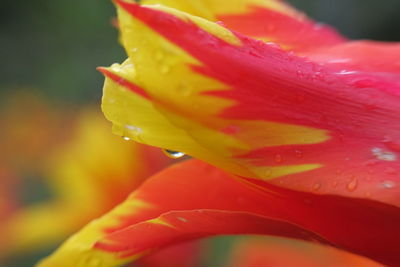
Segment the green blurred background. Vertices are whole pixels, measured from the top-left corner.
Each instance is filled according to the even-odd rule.
[[[67,1],[53,0],[20,1],[3,0],[0,15],[0,27],[1,31],[0,54],[2,61],[0,76],[0,93],[21,88],[29,88],[39,90],[55,100],[60,100],[65,104],[77,104],[89,101],[99,101],[101,95],[102,77],[94,68],[122,61],[125,56],[117,41],[117,32],[111,25],[111,21],[115,13],[110,0],[71,0]],[[390,41],[400,41],[400,18],[398,14],[400,10],[400,0],[379,1],[375,0],[289,0],[296,6],[303,10],[315,19],[335,26],[345,35],[352,38],[364,38]]]
[[[117,42],[118,34],[111,22],[116,13],[110,0],[71,0],[67,1],[53,0],[20,1],[10,0],[2,0],[2,6],[0,10],[0,57],[2,61],[0,76],[0,105],[8,101],[7,94],[22,89],[31,90],[35,93],[43,95],[55,105],[61,105],[72,111],[75,107],[89,103],[100,104],[103,78],[96,70],[96,66],[108,66],[115,62],[122,62],[124,58],[124,51]],[[303,10],[309,15],[319,21],[332,25],[345,35],[355,39],[372,39],[390,41],[400,41],[400,0],[387,0],[383,1],[371,0],[290,0],[292,4]],[[29,266],[49,250],[14,261],[13,266]],[[32,193],[36,189],[29,188]]]

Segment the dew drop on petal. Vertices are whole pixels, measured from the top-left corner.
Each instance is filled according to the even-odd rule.
[[[300,150],[295,150],[295,156],[298,158],[302,158],[303,156],[303,152]]]
[[[185,85],[182,85],[178,86],[176,90],[177,90],[177,93],[185,97],[189,96],[192,92],[191,88]]]
[[[130,141],[132,139],[128,138],[130,137],[124,136],[122,138],[127,141]]]
[[[358,182],[356,178],[354,176],[353,178],[349,183],[347,186],[347,189],[351,192],[352,192],[357,188]]]
[[[159,70],[161,74],[167,74],[170,70],[170,66],[163,64],[159,66]]]
[[[177,219],[181,221],[186,223],[187,222],[189,221],[185,218],[183,217],[177,217]]]
[[[397,159],[397,155],[389,151],[386,151],[380,148],[374,147],[376,148],[371,149],[372,154],[378,159],[380,160],[387,161],[396,161]]]
[[[321,183],[318,182],[316,183],[312,186],[312,188],[315,192],[316,191],[320,189],[321,187]]]
[[[381,183],[381,187],[383,188],[390,189],[394,187],[395,185],[396,184],[392,181],[385,181]]]
[[[272,169],[269,169],[265,170],[264,174],[264,178],[267,178],[271,176],[272,174]]]
[[[185,154],[181,152],[177,151],[170,150],[166,149],[163,149],[163,152],[169,157],[175,159],[180,158],[184,156],[185,156]]]
[[[274,158],[275,162],[278,163],[282,163],[283,161],[282,155],[280,154],[276,154]]]
[[[160,50],[159,50],[155,52],[154,57],[156,61],[161,61],[164,57],[164,53]]]

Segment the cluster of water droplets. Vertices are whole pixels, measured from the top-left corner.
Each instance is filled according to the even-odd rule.
[[[131,140],[131,138],[135,139],[135,140],[140,142],[141,140],[141,136],[143,132],[142,128],[141,128],[137,126],[126,124],[124,127],[122,137],[124,140],[129,141]]]

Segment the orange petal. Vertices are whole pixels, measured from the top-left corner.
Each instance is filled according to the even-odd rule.
[[[398,208],[369,200],[351,199],[335,196],[322,196],[275,188],[271,186],[267,189],[252,185],[239,180],[235,177],[196,160],[191,160],[171,167],[156,175],[150,179],[119,207],[85,227],[81,232],[72,237],[50,257],[38,266],[83,266],[89,260],[96,261],[108,266],[119,266],[155,249],[188,240],[219,234],[269,234],[308,240],[315,240],[366,256],[388,264],[398,262],[398,249],[396,245],[400,235],[398,228],[400,218]]]
[[[291,240],[277,238],[249,237],[245,237],[238,240],[230,253],[231,256],[228,267],[256,267],[279,266],[296,266],[300,267],[321,266],[346,266],[380,267],[384,266],[363,257],[346,252],[330,247]]]

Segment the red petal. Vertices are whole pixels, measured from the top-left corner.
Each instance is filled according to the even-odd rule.
[[[354,41],[319,49],[315,49],[308,54],[309,58],[317,62],[334,65],[337,67],[347,69],[354,69],[369,72],[384,72],[400,74],[400,43],[390,43],[367,41]]]
[[[399,250],[396,245],[400,237],[399,225],[400,221],[399,208],[368,200],[354,199],[328,195],[322,196],[271,187],[266,190],[238,181],[230,175],[196,160],[191,160],[168,169],[149,180],[133,195],[134,199],[149,204],[151,208],[136,211],[122,218],[119,225],[107,231],[108,235],[96,244],[96,248],[119,254],[124,257],[185,240],[218,234],[269,234],[306,239],[315,239],[374,259],[386,263],[400,263]]]
[[[309,51],[319,47],[331,46],[345,42],[345,38],[340,35],[332,28],[326,25],[316,23],[299,13],[291,14],[282,13],[274,10],[254,6],[251,12],[245,14],[231,15],[230,14],[218,16],[219,19],[229,28],[251,37],[256,38],[260,38],[266,41],[277,43],[286,49],[301,52]]]

